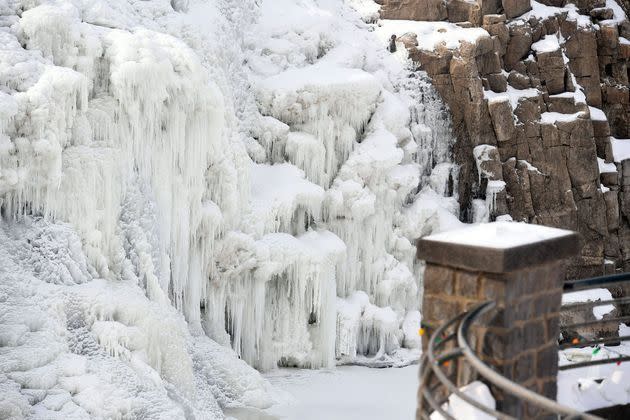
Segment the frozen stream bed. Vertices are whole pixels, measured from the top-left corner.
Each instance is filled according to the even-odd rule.
[[[355,366],[342,366],[332,370],[281,369],[266,376],[275,387],[288,393],[287,402],[274,406],[263,413],[252,413],[240,412],[228,413],[242,420],[258,419],[317,420],[325,419],[329,420],[378,419],[415,419],[416,397],[418,382],[418,364],[405,367],[378,369]]]

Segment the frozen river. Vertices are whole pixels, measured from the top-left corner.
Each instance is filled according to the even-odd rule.
[[[402,420],[415,418],[416,398],[418,383],[418,365],[401,368],[374,369],[356,366],[344,366],[331,370],[281,369],[266,376],[270,382],[280,390],[287,392],[287,402],[274,406],[263,413],[241,412],[228,413],[242,420],[258,419],[265,420],[277,419],[296,420],[368,420],[397,419]]]

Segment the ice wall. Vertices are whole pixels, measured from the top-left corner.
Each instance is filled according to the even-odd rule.
[[[409,73],[405,55],[391,55],[373,36],[359,14],[340,0],[223,1],[45,0],[40,2],[0,0],[0,300],[7,309],[1,313],[0,391],[12,397],[0,403],[0,413],[47,418],[87,417],[222,418],[221,408],[242,405],[264,408],[275,400],[271,388],[252,367],[267,371],[279,365],[316,368],[351,362],[377,366],[405,365],[419,357],[419,285],[412,242],[419,236],[456,225],[455,168],[450,162],[451,128],[438,97],[421,75]]]
[[[208,282],[216,267],[217,243],[224,233],[239,226],[248,203],[249,159],[236,115],[254,101],[236,98],[242,81],[228,71],[241,54],[240,50],[219,54],[221,40],[239,38],[227,4],[204,5],[205,31],[186,15],[175,12],[168,1],[133,2],[1,1],[0,6],[0,246],[1,347],[0,387],[11,397],[0,402],[0,413],[19,418],[223,418],[222,408],[233,405],[268,406],[273,400],[268,383],[230,349],[208,339],[200,324]],[[218,64],[211,57],[226,58]]]
[[[245,42],[248,68],[256,95],[260,123],[250,132],[262,147],[249,153],[254,160],[273,164],[255,165],[251,193],[253,206],[267,210],[253,212],[246,230],[256,238],[259,255],[281,256],[283,264],[264,270],[254,269],[256,280],[247,280],[263,289],[252,298],[256,312],[287,320],[282,325],[257,317],[250,322],[262,330],[261,337],[251,337],[251,329],[241,326],[242,309],[229,306],[243,294],[224,285],[213,297],[217,308],[226,308],[224,316],[233,318],[227,329],[232,345],[247,361],[261,368],[277,365],[316,367],[348,362],[382,366],[406,364],[418,358],[418,278],[412,242],[421,235],[458,225],[456,199],[453,195],[457,167],[449,163],[453,139],[446,110],[428,83],[417,75],[410,76],[405,55],[391,56],[370,33],[360,14],[340,2],[276,1],[262,3],[260,18]],[[297,257],[298,272],[288,266],[303,249],[294,238],[277,233],[289,233],[301,240],[303,234],[324,234],[342,245],[324,268],[316,261],[320,275],[310,274],[308,267],[314,266],[312,249]],[[215,313],[208,319],[216,336],[224,335],[222,314]],[[317,299],[319,291],[332,287],[336,289],[336,299]],[[287,294],[298,303],[306,298],[307,305],[290,308],[281,301]],[[319,317],[336,311],[336,326]],[[322,242],[328,254],[338,248],[329,242]],[[264,337],[273,337],[272,343],[264,343]],[[335,359],[329,355],[333,346]],[[432,176],[434,166],[440,169]]]

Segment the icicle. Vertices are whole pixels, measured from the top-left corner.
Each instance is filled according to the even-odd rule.
[[[504,181],[498,180],[490,180],[487,185],[486,192],[486,200],[487,214],[491,215],[495,213],[496,208],[496,204],[497,194],[505,190],[506,185]]]

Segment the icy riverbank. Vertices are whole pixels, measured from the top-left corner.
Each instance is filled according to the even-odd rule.
[[[355,420],[410,419],[415,418],[416,398],[418,383],[418,364],[402,368],[374,369],[356,366],[344,366],[331,370],[309,371],[305,370],[283,369],[266,376],[273,385],[288,392],[293,399],[272,407],[264,412],[288,420]]]

